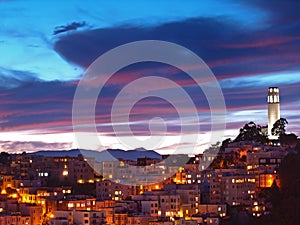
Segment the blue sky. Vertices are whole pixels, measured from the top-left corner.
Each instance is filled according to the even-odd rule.
[[[274,1],[272,5],[259,1],[96,1],[28,1],[0,1],[1,18],[0,23],[0,126],[2,130],[0,149],[8,151],[14,151],[46,149],[66,149],[77,146],[72,133],[72,102],[77,83],[87,68],[98,56],[119,45],[138,40],[153,39],[168,41],[184,46],[194,52],[205,61],[214,73],[222,88],[227,108],[227,130],[224,137],[234,137],[243,124],[252,120],[265,126],[267,119],[266,95],[268,86],[279,86],[281,93],[282,116],[289,120],[288,131],[299,134],[298,124],[299,120],[300,54],[300,18],[297,11],[299,3],[292,1]],[[198,107],[203,129],[198,146],[200,152],[208,142],[210,113],[204,94],[188,82],[188,78],[182,72],[164,65],[143,64],[132,66],[121,71],[112,79],[103,94],[107,104],[97,107],[97,123],[100,128],[99,133],[107,147],[124,147],[113,137],[109,119],[110,113],[111,101],[126,84],[134,79],[158,72],[182,85],[194,101],[202,100]],[[158,102],[154,99],[148,99],[136,106],[131,123],[136,133],[142,138],[149,135],[147,121],[155,116],[162,116],[170,127],[164,145],[158,147],[168,153],[175,144],[180,130],[178,116],[171,106],[162,101]],[[56,34],[59,29],[65,31]],[[159,104],[159,110],[153,110]]]

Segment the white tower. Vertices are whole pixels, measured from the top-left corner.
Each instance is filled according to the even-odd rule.
[[[272,135],[271,130],[272,129],[275,122],[279,119],[280,119],[280,107],[279,92],[279,88],[277,87],[269,87],[268,90],[268,134],[270,138],[279,138],[277,137]]]

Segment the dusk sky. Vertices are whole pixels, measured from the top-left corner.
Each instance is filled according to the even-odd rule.
[[[0,0],[0,133],[0,150],[12,152],[78,148],[72,130],[72,103],[77,84],[90,64],[99,56],[113,48],[133,41],[148,40],[161,40],[176,43],[196,53],[210,68],[218,80],[224,95],[226,106],[226,129],[224,139],[229,137],[234,138],[245,123],[252,121],[261,125],[267,125],[267,90],[270,85],[280,87],[281,109],[281,117],[288,119],[287,131],[300,135],[300,75],[300,2],[294,1],[210,1],[175,1],[70,1]],[[101,94],[101,102],[96,107],[96,121],[99,134],[106,148],[126,148],[115,138],[110,122],[111,104],[118,93],[123,87],[137,78],[156,75],[172,80],[182,87],[194,101],[200,118],[200,132],[197,152],[203,151],[209,143],[210,127],[210,111],[204,95],[195,85],[186,74],[170,65],[154,63],[141,63],[124,68],[114,75]],[[155,150],[161,153],[171,153],[176,146],[180,128],[179,117],[172,105],[161,99],[152,97],[140,100],[131,111],[130,124],[134,134],[143,138],[149,136],[148,121],[154,117],[162,117],[168,126],[165,142]],[[186,146],[187,152],[191,143],[179,143]],[[155,90],[157,84],[151,84]]]

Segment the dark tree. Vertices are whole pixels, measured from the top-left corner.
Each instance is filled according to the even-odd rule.
[[[281,144],[286,145],[290,145],[288,146],[295,145],[297,144],[297,136],[293,133],[289,133],[291,134],[283,134],[279,136],[279,140]]]
[[[295,150],[299,156],[300,154],[300,138],[297,142],[296,147],[295,145]]]
[[[267,137],[263,134],[262,129],[263,128],[259,125],[257,125],[252,121],[244,125],[244,127],[240,129],[240,133],[239,134],[234,141],[236,142],[243,141],[253,141],[264,144],[265,143],[267,142]]]
[[[222,152],[226,151],[225,150],[232,141],[231,138],[227,138],[229,139],[225,139],[224,142],[223,140],[220,148],[221,153]]]
[[[285,118],[281,118],[275,122],[272,129],[271,130],[272,135],[279,136],[285,134],[286,131],[285,128],[288,123],[288,122]]]
[[[0,155],[0,163],[5,165],[9,165],[10,154],[9,156],[9,154],[5,152],[1,152]]]

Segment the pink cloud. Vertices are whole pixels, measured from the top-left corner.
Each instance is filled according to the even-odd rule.
[[[221,46],[228,48],[251,48],[266,47],[274,45],[284,44],[292,41],[299,40],[300,40],[300,37],[296,37],[280,36],[274,36],[270,38],[268,37],[264,37],[263,38],[264,34],[257,34],[253,41],[246,43],[245,43],[225,44]]]

